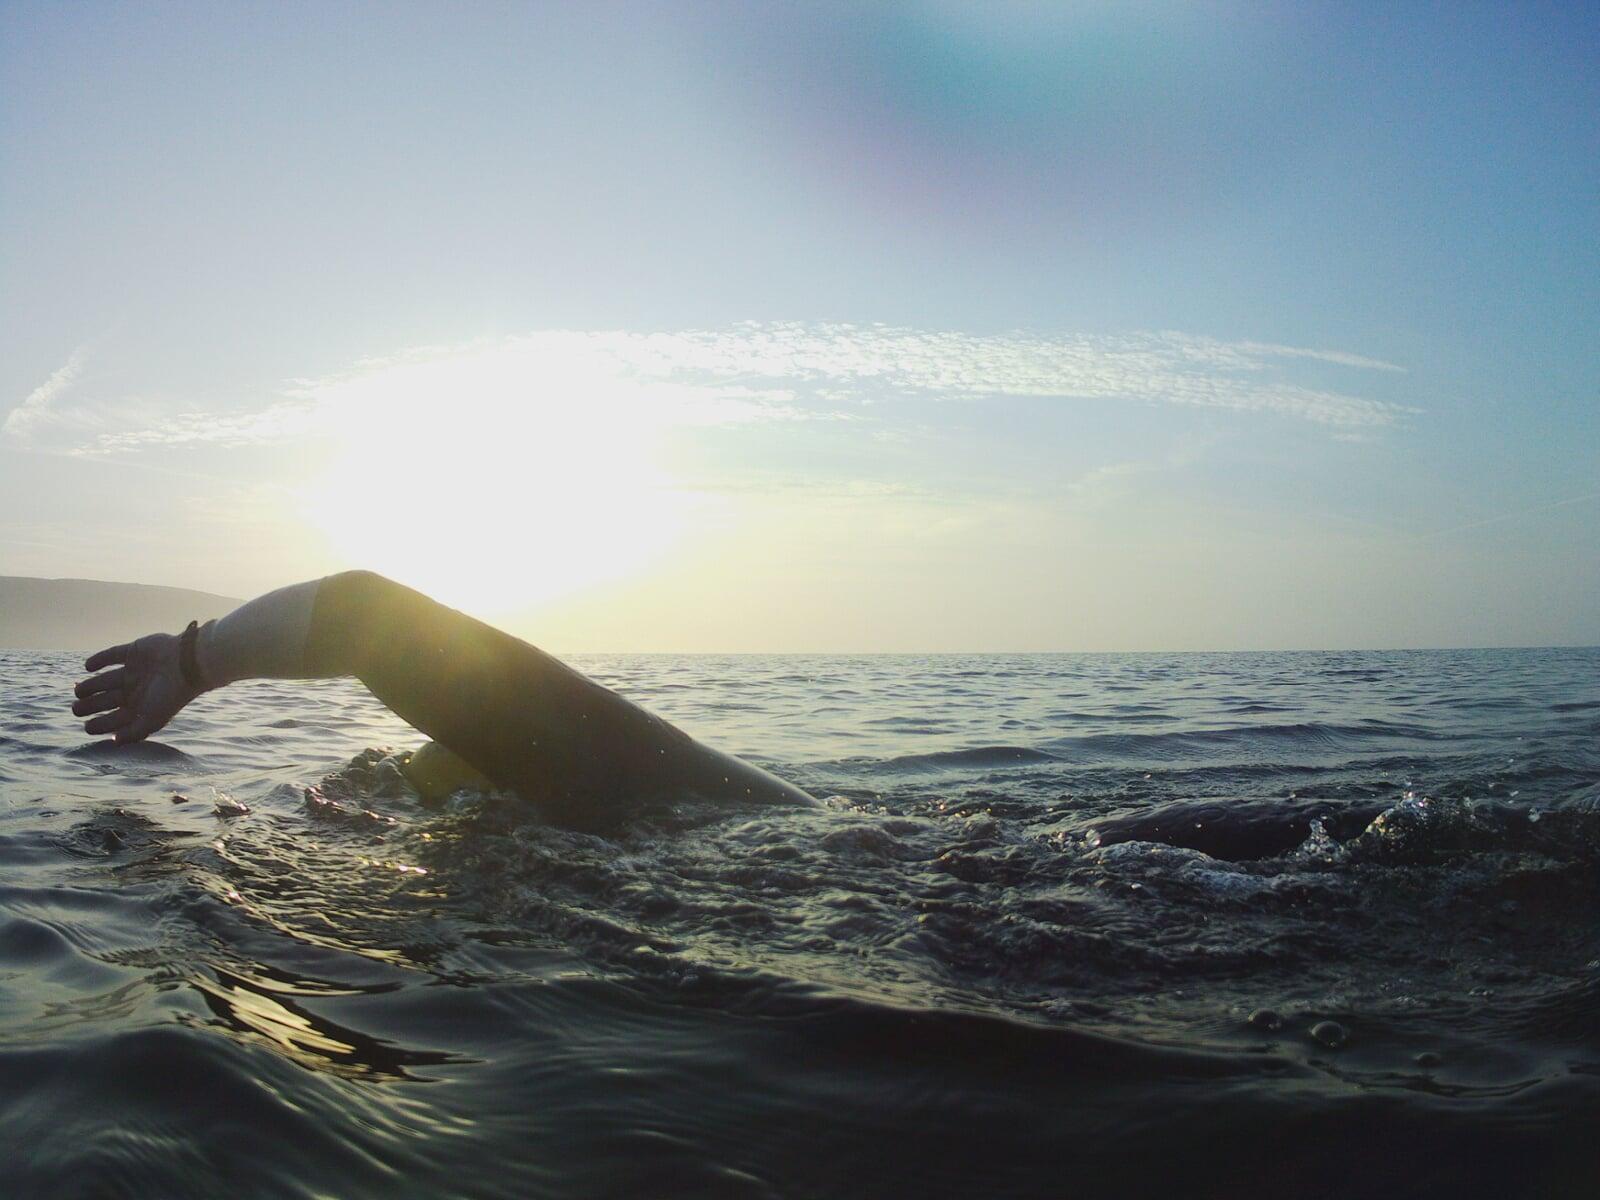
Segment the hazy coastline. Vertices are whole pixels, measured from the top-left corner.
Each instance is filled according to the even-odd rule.
[[[71,578],[55,579],[0,575],[0,649],[89,650],[131,639],[156,630],[178,631],[190,620],[208,620],[222,615],[238,605],[239,600],[183,588]]]

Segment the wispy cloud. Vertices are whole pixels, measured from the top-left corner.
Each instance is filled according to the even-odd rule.
[[[618,354],[641,370],[665,376],[706,380],[781,381],[865,400],[903,393],[948,399],[1018,396],[1131,401],[1273,413],[1333,426],[1389,426],[1412,409],[1387,402],[1305,386],[1275,376],[1276,359],[1300,357],[1370,370],[1399,371],[1398,367],[1356,355],[1247,342],[1231,343],[1176,333],[1040,336],[1022,334],[978,335],[879,326],[773,324],[740,326],[725,330],[643,335],[603,334]]]
[[[309,436],[324,426],[324,415],[315,404],[293,398],[276,401],[257,411],[222,413],[189,411],[164,414],[151,423],[98,432],[89,443],[72,448],[75,453],[111,453],[163,447],[203,446],[226,447],[280,443]]]
[[[1380,360],[1340,351],[1301,348],[1272,344],[1249,342],[1240,342],[1237,348],[1248,354],[1311,359],[1352,368],[1402,373],[1403,367]]]
[[[31,443],[38,427],[60,417],[55,407],[60,397],[68,391],[81,374],[87,357],[87,348],[81,346],[74,350],[68,360],[22,400],[0,423],[0,440],[23,445]]]
[[[7,416],[3,432],[14,439],[28,439],[53,420],[73,435],[71,453],[107,453],[192,445],[229,446],[294,441],[349,427],[353,420],[411,421],[423,428],[438,422],[495,421],[513,413],[521,429],[540,411],[577,403],[657,427],[694,427],[863,417],[884,403],[908,399],[954,402],[1024,397],[1166,405],[1271,415],[1319,424],[1345,434],[1390,426],[1416,410],[1391,402],[1310,385],[1291,377],[1294,360],[1312,360],[1358,371],[1400,372],[1394,364],[1339,351],[1212,339],[1173,332],[1108,335],[967,334],[876,325],[771,323],[653,333],[557,330],[458,346],[428,347],[360,363],[334,376],[297,380],[253,409],[223,412],[167,411],[154,419],[147,404],[129,406],[114,420],[101,410],[94,425],[64,420],[54,405],[81,370],[81,352]]]

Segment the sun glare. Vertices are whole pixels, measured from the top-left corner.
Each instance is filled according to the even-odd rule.
[[[670,394],[625,376],[597,356],[579,348],[544,341],[477,351],[444,352],[371,365],[342,378],[308,386],[335,450],[328,468],[304,493],[305,515],[338,560],[383,573],[486,618],[532,607],[583,588],[636,574],[668,549],[683,526],[688,494],[675,487],[659,461],[663,431],[671,423]]]

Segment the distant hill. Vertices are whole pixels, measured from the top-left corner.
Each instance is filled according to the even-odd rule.
[[[178,588],[88,580],[0,576],[0,648],[91,651],[155,631],[178,632],[192,619],[204,621],[232,610],[241,602],[231,598]]]

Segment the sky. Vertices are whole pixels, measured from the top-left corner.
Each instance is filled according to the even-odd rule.
[[[557,651],[927,651],[1266,649],[1600,644],[1600,10],[1585,5],[1053,4],[32,4],[0,4],[0,573],[157,583],[241,596],[355,566],[381,571]]]

